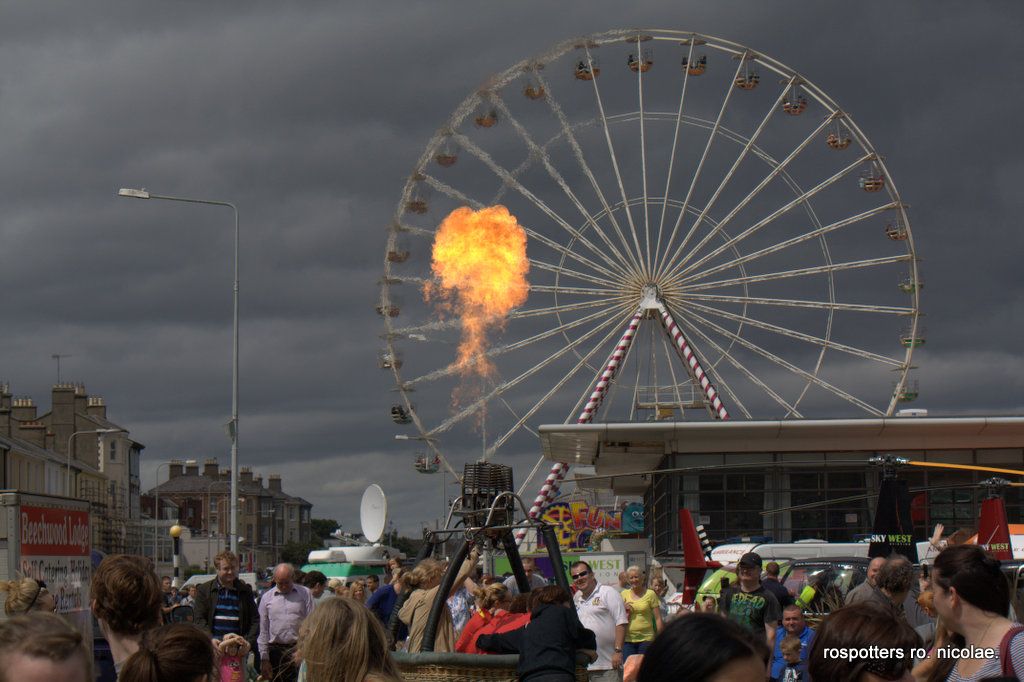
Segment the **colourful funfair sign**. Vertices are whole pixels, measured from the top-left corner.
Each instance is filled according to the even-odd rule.
[[[554,526],[561,550],[575,550],[588,548],[595,532],[626,534],[640,533],[644,529],[642,504],[630,503],[622,509],[606,509],[588,504],[582,501],[561,501],[550,504],[542,514],[542,520]]]

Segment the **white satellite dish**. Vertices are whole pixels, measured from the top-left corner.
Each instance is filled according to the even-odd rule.
[[[387,506],[386,497],[381,487],[376,484],[370,484],[363,493],[360,509],[361,528],[366,540],[372,543],[378,542],[382,537],[386,526]]]

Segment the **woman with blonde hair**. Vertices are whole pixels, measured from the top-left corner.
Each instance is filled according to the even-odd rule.
[[[506,586],[502,582],[476,588],[473,593],[476,607],[471,617],[464,628],[456,645],[456,651],[462,653],[482,653],[476,646],[476,639],[481,629],[492,621],[493,617],[508,611],[512,596]]]
[[[621,592],[629,620],[625,642],[623,646],[623,660],[628,659],[630,655],[644,654],[657,633],[663,630],[664,626],[660,608],[661,600],[655,591],[646,587],[643,571],[636,565],[627,568],[626,573],[630,588]]]
[[[33,611],[56,612],[56,603],[54,595],[49,592],[45,582],[26,577],[16,580],[0,581],[0,592],[6,593],[4,609],[7,616],[29,613]]]
[[[349,592],[348,596],[362,604],[366,603],[367,596],[366,591],[365,582],[361,580],[357,580],[349,584]]]
[[[411,653],[416,653],[420,651],[430,612],[446,568],[445,563],[431,559],[423,559],[403,580],[406,589],[411,590],[409,595],[399,612],[399,619],[409,627],[407,650]],[[455,648],[455,637],[452,616],[446,602],[441,610],[441,619],[437,627],[434,648],[434,652],[453,652]],[[475,566],[479,556],[479,550],[474,546],[469,556],[462,564],[449,592],[445,597],[445,602],[458,590]]]
[[[389,654],[388,639],[383,627],[368,609],[351,599],[331,599],[323,603],[304,621],[299,630],[296,657],[302,661],[299,673],[299,682],[400,682],[401,677]]]

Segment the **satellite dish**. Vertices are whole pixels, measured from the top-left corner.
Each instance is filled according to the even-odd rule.
[[[386,497],[381,487],[376,484],[370,484],[363,493],[360,509],[361,529],[368,542],[377,543],[383,535],[386,524],[387,508]]]

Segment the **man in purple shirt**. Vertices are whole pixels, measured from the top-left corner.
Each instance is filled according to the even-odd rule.
[[[276,567],[273,574],[275,586],[265,593],[259,602],[260,631],[258,639],[258,646],[261,659],[261,674],[265,679],[285,682],[297,682],[298,666],[294,663],[293,654],[301,622],[312,613],[315,604],[309,589],[294,582],[295,569],[291,564],[283,563]]]

